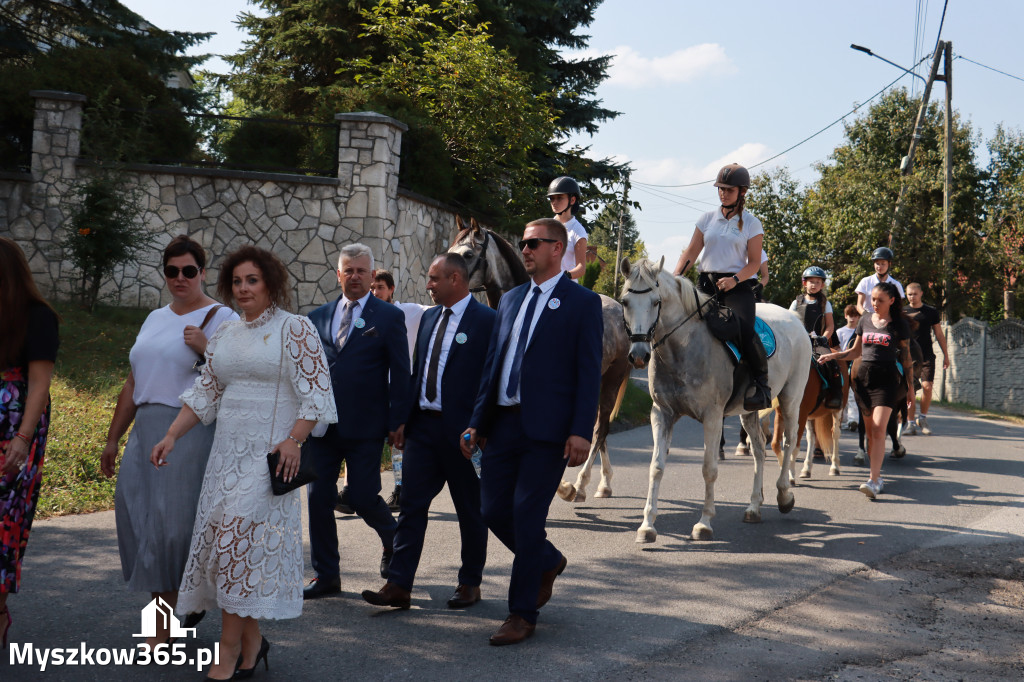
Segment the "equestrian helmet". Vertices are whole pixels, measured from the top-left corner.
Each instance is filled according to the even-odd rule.
[[[804,270],[802,277],[803,281],[809,278],[819,278],[823,280],[827,280],[827,274],[821,267],[815,266],[810,266]]]
[[[870,260],[873,262],[879,260],[884,260],[892,262],[894,259],[894,253],[889,247],[879,247],[872,252]]]
[[[715,184],[716,187],[749,187],[750,183],[750,178],[748,170],[739,164],[734,163],[724,166],[719,172]]]
[[[577,204],[581,198],[581,191],[579,185],[573,178],[566,176],[561,176],[554,179],[550,184],[548,188],[547,195],[549,198],[554,195],[563,194],[577,197]]]

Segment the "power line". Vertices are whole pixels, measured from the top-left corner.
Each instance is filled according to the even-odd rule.
[[[756,168],[782,156],[802,145],[838,124],[886,91],[910,73],[908,72],[902,74],[883,88],[848,112],[823,128],[788,148],[769,158],[748,167],[750,169]],[[641,186],[649,188],[681,188],[698,186],[714,182],[711,178],[710,180],[694,183],[671,185],[644,183],[636,181],[632,181],[633,186]]]
[[[955,59],[962,59],[973,64],[1019,81],[1024,82],[1024,78],[1019,77],[983,64],[960,55],[956,55]]]
[[[948,0],[945,0],[942,14],[939,27],[935,46],[933,49],[933,54],[938,48],[939,43],[941,39],[942,30],[946,13],[948,6]]]

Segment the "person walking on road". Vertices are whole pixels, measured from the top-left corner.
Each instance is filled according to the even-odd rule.
[[[425,311],[418,332],[411,385],[414,405],[404,428],[406,469],[401,509],[395,539],[395,550],[386,584],[378,591],[365,590],[361,595],[372,605],[409,608],[412,588],[423,547],[431,502],[447,484],[456,511],[461,534],[461,564],[454,593],[448,601],[449,608],[465,608],[480,601],[482,573],[486,558],[487,528],[481,515],[480,484],[472,462],[462,456],[459,437],[471,417],[496,313],[470,296],[466,261],[461,255],[449,253],[436,257],[428,271],[427,291],[438,305]]]
[[[461,443],[463,455],[469,460],[478,444],[482,447],[481,474],[482,513],[489,529],[515,554],[508,596],[509,616],[489,640],[492,645],[519,644],[534,633],[540,608],[550,599],[554,582],[567,566],[567,559],[546,537],[545,527],[548,510],[566,467],[582,464],[588,455],[597,412],[601,377],[603,322],[599,295],[566,278],[561,264],[568,238],[561,222],[546,217],[529,223],[519,244],[530,280],[502,296],[474,409]]]
[[[943,354],[943,369],[948,369],[950,365],[947,343],[941,324],[941,316],[938,309],[923,303],[923,291],[920,283],[912,282],[906,289],[909,305],[904,312],[909,319],[917,322],[916,339],[921,350],[923,359],[919,367],[919,376],[921,383],[921,404],[920,415],[915,419],[916,395],[911,402],[909,415],[910,427],[916,426],[924,436],[932,433],[927,417],[928,411],[931,404],[936,366],[936,358],[933,346],[932,334],[938,342]]]

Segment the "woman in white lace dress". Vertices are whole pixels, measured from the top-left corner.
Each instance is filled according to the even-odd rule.
[[[280,311],[278,304],[287,305],[288,278],[286,269],[273,254],[250,245],[229,255],[221,270],[217,288],[223,300],[236,302],[244,319],[223,324],[207,345],[206,364],[194,386],[181,395],[183,408],[163,439],[152,450],[151,461],[157,468],[174,464],[170,456],[176,440],[198,422],[218,422],[199,502],[188,562],[180,588],[177,611],[184,614],[219,607],[223,613],[219,663],[208,670],[209,679],[249,678],[260,659],[266,660],[269,644],[259,631],[258,619],[294,618],[301,614],[303,565],[299,490],[278,497],[272,494],[266,454],[280,450],[280,472],[287,481],[297,472],[301,446],[317,421],[335,423],[337,414],[324,353],[317,334],[309,319]]]

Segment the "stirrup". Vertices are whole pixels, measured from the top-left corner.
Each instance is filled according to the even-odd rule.
[[[761,380],[754,380],[749,387],[747,392],[744,397],[744,410],[750,412],[752,411],[766,409],[771,406],[771,392],[769,387]]]

